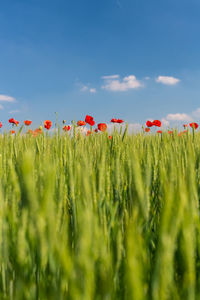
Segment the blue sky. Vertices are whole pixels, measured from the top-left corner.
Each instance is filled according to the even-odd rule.
[[[163,119],[163,123],[172,122],[198,120],[200,116],[200,58],[200,41],[199,37],[200,25],[200,0],[168,0],[164,1],[156,0],[83,0],[7,0],[1,2],[0,17],[0,120],[5,123],[11,116],[19,120],[32,119],[36,125],[45,119],[55,120],[55,110],[60,120],[83,119],[86,114],[92,114],[97,122],[103,121],[108,122],[112,117],[122,118],[133,124],[142,124],[148,119]]]

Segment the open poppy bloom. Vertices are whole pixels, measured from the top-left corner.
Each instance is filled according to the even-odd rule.
[[[112,136],[109,136],[110,141],[112,138]]]
[[[77,126],[85,126],[86,124],[86,122],[84,121],[79,120],[77,123]]]
[[[153,123],[154,126],[161,127],[161,121],[158,120],[154,120]]]
[[[105,132],[107,128],[107,125],[104,123],[99,123],[98,125],[98,129],[103,132]]]
[[[183,124],[183,127],[186,128],[189,126],[187,124]]]
[[[69,126],[65,126],[64,125],[63,130],[67,132],[68,131],[72,128],[68,125]]]
[[[91,126],[94,126],[95,124],[95,122],[92,116],[86,115],[85,120],[85,122]]]
[[[48,130],[51,128],[52,124],[53,123],[49,120],[45,120],[44,123],[44,127]]]
[[[170,134],[174,134],[172,133],[174,132],[169,130],[168,133]]]
[[[98,133],[98,128],[97,128],[93,131],[96,133]]]
[[[20,121],[18,121],[13,118],[11,118],[10,120],[9,118],[9,123],[13,124],[14,125],[18,126],[19,122]]]
[[[114,123],[121,123],[125,122],[121,119],[118,119],[115,118],[111,119],[111,122]]]
[[[150,130],[151,129],[147,127],[146,129],[145,127],[145,132],[149,132]]]
[[[194,122],[193,122],[189,124],[190,126],[191,127],[195,129],[195,131],[198,127],[198,124]]]
[[[32,121],[28,120],[26,120],[25,119],[24,124],[27,126],[31,125]]]
[[[150,121],[148,120],[146,123],[147,128],[148,127],[152,127],[154,124]]]
[[[2,128],[2,126],[3,126],[1,122],[0,123],[0,128]]]
[[[112,123],[117,123],[118,119],[114,118],[112,119],[111,120]]]
[[[15,130],[10,130],[10,134],[15,134]]]
[[[162,132],[163,131],[159,130],[156,132],[161,134]]]

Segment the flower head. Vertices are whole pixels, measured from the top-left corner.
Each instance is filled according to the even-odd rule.
[[[34,132],[34,131],[30,129],[27,131],[27,134],[32,134],[33,136]]]
[[[0,123],[0,128],[2,128],[2,126],[3,126],[1,122]]]
[[[86,124],[86,122],[84,121],[79,120],[77,123],[77,126],[85,126]]]
[[[152,122],[148,120],[146,123],[147,128],[148,127],[152,127],[153,125],[153,123]]]
[[[145,127],[145,132],[149,132],[150,130],[151,129],[147,127],[146,129]]]
[[[97,125],[99,130],[103,132],[105,132],[107,128],[107,125],[104,123],[100,123]]]
[[[42,129],[40,128],[36,128],[34,131],[34,135],[36,136],[38,134],[42,134]]]
[[[69,126],[65,126],[64,125],[63,130],[67,132],[68,131],[72,128],[68,125]]]
[[[154,126],[161,127],[161,121],[158,120],[154,120],[153,123]]]
[[[27,126],[31,125],[32,121],[28,120],[26,120],[25,119],[24,124]]]
[[[163,132],[160,130],[158,130],[157,133],[161,134]]]
[[[51,128],[52,124],[53,123],[49,120],[45,120],[44,123],[44,127],[48,130]]]
[[[118,123],[122,123],[125,122],[121,119],[118,119],[117,122]]]
[[[18,126],[19,122],[20,121],[18,121],[13,118],[11,118],[10,120],[9,118],[9,123],[13,124],[14,125]]]
[[[115,118],[111,119],[111,122],[114,123],[121,123],[125,122],[121,119],[118,119]]]
[[[91,126],[95,125],[95,122],[92,116],[86,115],[85,120],[85,122]]]
[[[114,118],[112,119],[111,120],[112,123],[117,123],[118,119]]]
[[[88,136],[92,134],[93,132],[89,130],[88,130],[86,134],[86,136]]]
[[[198,127],[198,124],[194,122],[193,122],[189,124],[190,126],[191,127],[195,129],[195,131]]]

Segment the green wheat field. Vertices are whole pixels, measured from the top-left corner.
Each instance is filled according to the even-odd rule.
[[[59,132],[43,134],[36,137],[20,134],[13,136],[5,133],[0,135],[0,299],[57,299],[89,300],[112,299],[159,300],[200,299],[200,217],[199,210],[200,188],[200,133],[192,132],[179,137],[175,130],[173,135],[166,133],[149,135],[145,133],[128,134],[126,129],[124,133],[115,131],[110,140],[107,132],[86,137],[79,134],[72,136]]]

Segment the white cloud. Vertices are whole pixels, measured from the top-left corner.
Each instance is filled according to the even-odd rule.
[[[135,89],[141,87],[142,87],[142,83],[138,80],[136,78],[134,75],[130,75],[128,76],[123,78],[123,80],[121,81],[117,79],[109,78],[104,78],[105,82],[105,85],[102,86],[102,89],[104,89],[112,91],[126,91],[130,89]]]
[[[174,114],[169,114],[166,116],[166,120],[169,121],[188,121],[188,122],[192,121],[192,117],[190,115],[183,113],[176,113]]]
[[[90,93],[96,93],[96,89],[95,88],[91,88],[89,89]]]
[[[191,113],[191,114],[194,118],[199,119],[200,117],[200,108],[197,108],[196,110]]]
[[[148,80],[150,80],[150,78],[151,77],[147,76],[143,79]]]
[[[2,94],[0,94],[0,101],[9,102],[15,102],[16,100],[16,99],[10,96]]]
[[[180,83],[180,79],[174,77],[168,76],[159,76],[156,78],[156,82],[161,83],[167,85],[176,85],[179,81]]]
[[[114,75],[102,76],[101,78],[106,80],[109,79],[115,79],[119,78],[119,75],[116,74]]]
[[[169,121],[164,118],[162,118],[161,121],[162,125],[166,127],[170,126],[169,125]]]
[[[97,93],[96,88],[90,88],[86,85],[83,85],[80,90],[81,92],[85,92],[96,93],[96,91]]]
[[[4,108],[0,103],[0,110],[3,110]]]
[[[85,86],[82,86],[80,90],[83,92],[87,91],[88,90],[88,86],[84,85]]]

